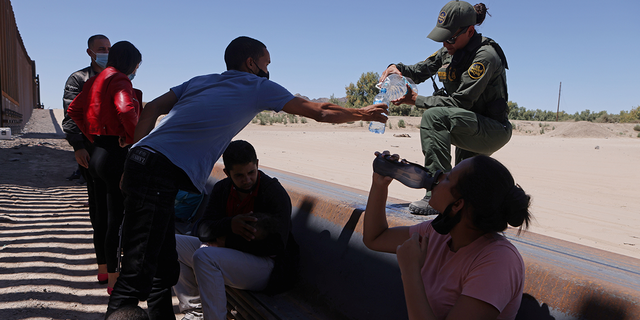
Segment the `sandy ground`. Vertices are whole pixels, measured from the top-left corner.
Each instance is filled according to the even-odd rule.
[[[493,155],[510,169],[516,180],[532,198],[532,210],[535,220],[530,231],[632,257],[640,259],[640,201],[637,184],[640,180],[638,161],[640,157],[640,142],[633,124],[598,124],[585,122],[553,123],[515,121],[516,129],[510,142]],[[256,147],[261,165],[312,177],[363,190],[369,190],[371,180],[373,151],[389,150],[412,162],[423,163],[419,134],[419,118],[403,118],[407,128],[398,128],[399,117],[391,117],[392,129],[381,135],[368,132],[365,124],[356,123],[343,125],[320,124],[309,120],[307,124],[269,125],[251,124],[236,137],[249,141]],[[409,202],[417,200],[424,196],[424,191],[408,188],[394,180],[388,195]]]
[[[104,319],[108,301],[106,286],[98,284],[96,279],[97,269],[92,240],[92,231],[87,208],[86,186],[65,180],[77,167],[72,149],[64,139],[61,128],[62,109],[35,110],[22,135],[16,135],[10,140],[0,140],[0,320],[32,319],[62,319],[95,320]],[[174,309],[179,320],[177,300],[174,296]],[[146,308],[146,303],[140,305]]]
[[[101,319],[108,300],[105,287],[95,281],[96,268],[87,209],[82,205],[86,200],[86,187],[64,179],[77,167],[71,149],[63,138],[59,123],[62,119],[62,109],[36,110],[23,133],[10,140],[0,140],[0,319]],[[640,142],[633,124],[549,123],[517,121],[512,141],[493,155],[508,167],[525,190],[532,195],[535,221],[530,231],[640,259],[640,200],[636,185],[640,180],[640,171],[637,166],[640,155]],[[260,165],[304,175],[363,190],[369,190],[373,152],[377,150],[389,150],[411,161],[421,163],[423,158],[419,141],[418,118],[402,118],[408,127],[398,128],[398,117],[391,117],[392,128],[383,135],[369,134],[364,123],[338,125],[320,124],[310,120],[306,123],[265,125],[251,124],[236,137],[247,140],[255,146],[260,159]],[[409,202],[420,199],[425,193],[392,182],[390,196]]]

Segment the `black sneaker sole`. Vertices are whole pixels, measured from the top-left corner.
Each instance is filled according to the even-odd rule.
[[[410,204],[409,207],[410,214],[427,216],[430,215],[438,215],[439,213],[438,211],[430,207],[424,208],[416,206]]]

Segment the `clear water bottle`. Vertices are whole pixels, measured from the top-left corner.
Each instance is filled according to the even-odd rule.
[[[439,170],[432,174],[432,173],[422,166],[411,162],[403,162],[391,160],[389,156],[379,155],[373,160],[373,171],[383,176],[389,176],[398,181],[411,188],[424,188],[431,191],[438,182],[438,178],[443,172]]]
[[[385,123],[375,121],[371,121],[369,124],[369,131],[375,133],[380,134],[384,134],[386,126]],[[388,105],[389,101],[386,94],[387,93],[387,89],[385,88],[381,88],[380,93],[375,96],[373,104],[375,104],[384,103]]]
[[[380,84],[380,88],[387,88],[387,100],[391,101],[399,99],[406,95],[407,91],[407,85],[409,85],[413,92],[417,93],[418,92],[416,84],[414,83],[412,79],[395,74],[391,74]]]

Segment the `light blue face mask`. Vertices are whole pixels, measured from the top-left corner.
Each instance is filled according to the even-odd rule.
[[[128,75],[129,80],[132,81],[135,77],[136,73],[131,73],[133,74]]]
[[[97,65],[104,69],[106,67],[108,60],[108,53],[96,53],[92,51],[95,55],[96,57],[94,61],[95,61]]]

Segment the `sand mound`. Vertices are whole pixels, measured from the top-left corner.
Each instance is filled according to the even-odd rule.
[[[609,138],[618,137],[618,134],[614,132],[609,128],[597,123],[583,121],[579,122],[567,123],[564,125],[559,127],[548,134],[548,136],[554,137],[575,138]]]

